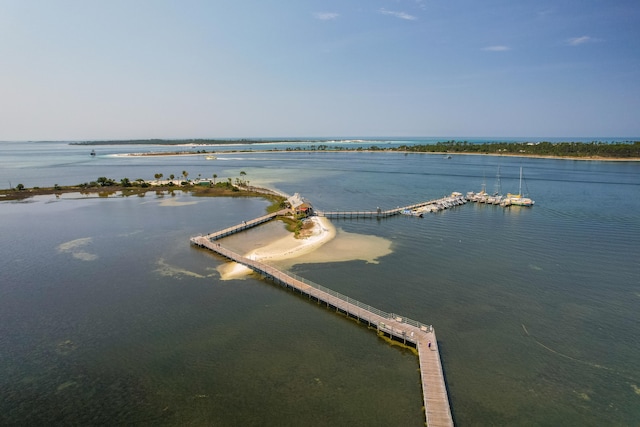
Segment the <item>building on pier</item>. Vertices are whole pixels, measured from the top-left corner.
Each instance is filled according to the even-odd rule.
[[[303,215],[308,216],[313,213],[313,208],[310,202],[304,198],[298,193],[296,193],[287,199],[289,205],[293,214],[296,215]]]

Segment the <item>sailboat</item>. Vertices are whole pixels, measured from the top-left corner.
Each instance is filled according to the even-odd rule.
[[[508,193],[507,197],[504,199],[503,204],[504,206],[508,206],[512,205],[519,206],[531,207],[535,202],[531,199],[527,197],[522,197],[522,188],[523,170],[520,166],[520,173],[519,190],[518,194],[514,194]]]
[[[500,167],[498,165],[498,171],[496,177],[496,187],[494,193],[490,194],[486,192],[486,181],[484,178],[483,181],[481,191],[477,193],[472,192],[468,192],[466,198],[467,200],[476,202],[481,203],[492,204],[496,205],[501,204],[504,200],[501,194]]]

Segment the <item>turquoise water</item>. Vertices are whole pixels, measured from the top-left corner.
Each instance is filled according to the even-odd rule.
[[[288,193],[301,192],[320,210],[388,208],[438,197],[451,192],[494,188],[499,165],[502,191],[517,191],[519,167],[523,165],[528,191],[537,204],[531,210],[469,204],[423,218],[395,217],[382,220],[338,220],[333,223],[342,231],[378,236],[391,240],[393,253],[370,265],[361,261],[293,266],[294,273],[381,309],[436,326],[455,421],[459,425],[639,425],[640,421],[640,322],[640,164],[463,156],[448,160],[436,155],[385,153],[252,153],[219,155],[215,162],[200,157],[122,158],[105,154],[91,160],[83,147],[32,145],[22,153],[5,147],[2,158],[14,158],[1,174],[27,186],[78,183],[104,176],[152,179],[154,173],[236,177],[242,169],[252,183],[269,185]],[[215,268],[225,261],[189,246],[188,236],[213,231],[263,213],[267,203],[259,199],[209,199],[149,192],[144,196],[99,198],[76,195],[50,196],[0,204],[1,267],[0,302],[0,424],[321,425],[423,425],[417,358],[409,351],[389,346],[365,328],[257,278],[221,282]]]

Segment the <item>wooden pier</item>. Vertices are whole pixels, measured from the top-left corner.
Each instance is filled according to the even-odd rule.
[[[365,324],[386,337],[416,348],[418,352],[426,422],[428,427],[453,426],[453,420],[450,408],[436,336],[433,327],[392,313],[387,313],[290,273],[286,273],[264,263],[247,258],[223,246],[215,240],[266,222],[285,212],[280,211],[204,236],[191,237],[191,243],[196,246],[208,249],[247,267],[268,279],[329,308]],[[397,210],[385,211],[388,215],[394,215],[404,208],[398,208]],[[422,206],[429,203],[428,202],[412,206]]]
[[[282,216],[290,213],[289,209],[282,210],[265,215],[248,221],[244,221],[237,225],[209,234],[204,237],[210,240],[216,240],[228,236],[265,223],[273,219],[278,216]]]
[[[384,218],[397,215],[404,212],[419,209],[429,205],[435,205],[440,204],[451,197],[443,197],[445,198],[435,199],[410,205],[387,210],[382,210],[378,208],[374,211],[314,211],[317,216],[332,218],[347,218],[351,219],[364,218]]]

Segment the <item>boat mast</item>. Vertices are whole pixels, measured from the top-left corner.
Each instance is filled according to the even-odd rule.
[[[519,196],[522,197],[523,197],[522,192],[522,165],[520,168],[520,172],[519,189]]]

